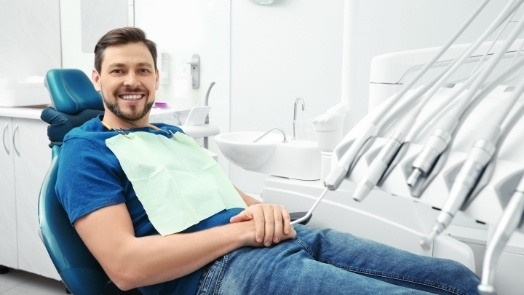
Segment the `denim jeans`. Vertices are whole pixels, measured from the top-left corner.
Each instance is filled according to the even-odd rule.
[[[215,261],[206,268],[200,280],[197,295],[212,294],[232,295],[267,294],[277,295],[308,294],[322,295],[347,294],[477,294],[478,277],[466,267],[454,261],[421,256],[347,234],[327,229],[320,230],[296,225],[297,237],[293,240],[283,242],[267,248],[241,248],[230,253]]]

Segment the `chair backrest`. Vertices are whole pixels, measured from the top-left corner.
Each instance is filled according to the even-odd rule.
[[[49,107],[42,112],[42,119],[50,124],[48,128],[48,134],[51,144],[53,160],[50,168],[45,178],[41,189],[39,203],[39,218],[41,238],[59,274],[67,288],[74,294],[116,294],[123,293],[111,283],[109,279],[99,264],[89,251],[70,222],[65,211],[56,196],[55,189],[61,144],[64,136],[68,131],[99,114],[103,113],[103,103],[100,95],[94,88],[90,80],[82,71],[74,69],[54,69],[47,72],[45,84],[49,91],[53,107]]]

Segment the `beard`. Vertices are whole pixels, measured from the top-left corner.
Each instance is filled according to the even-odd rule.
[[[119,106],[117,102],[110,102],[104,98],[103,97],[104,103],[109,110],[119,118],[126,121],[136,121],[142,119],[151,109],[154,103],[153,101],[151,102],[146,102],[143,109],[140,112],[137,107],[133,107],[133,112],[129,114],[124,113],[120,107]]]
[[[138,106],[132,106],[131,113],[127,113],[123,112],[119,105],[115,94],[115,101],[113,102],[108,101],[102,93],[104,91],[100,91],[105,105],[109,111],[110,111],[114,114],[119,118],[125,121],[136,121],[142,119],[151,109],[154,104],[154,101],[146,102],[142,110],[138,110]]]

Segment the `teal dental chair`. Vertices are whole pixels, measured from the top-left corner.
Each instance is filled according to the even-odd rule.
[[[140,294],[138,290],[124,291],[119,290],[110,280],[96,260],[89,251],[70,222],[55,193],[55,187],[60,149],[64,135],[71,129],[98,115],[103,113],[103,104],[100,94],[96,92],[90,80],[82,71],[73,69],[53,69],[46,74],[45,84],[50,94],[53,107],[42,110],[41,118],[50,124],[48,128],[48,135],[52,152],[52,162],[41,189],[39,203],[39,214],[40,234],[44,244],[63,282],[68,290],[74,294]]]

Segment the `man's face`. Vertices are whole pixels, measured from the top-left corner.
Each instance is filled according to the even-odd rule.
[[[96,89],[102,93],[107,116],[107,111],[111,112],[116,118],[128,122],[135,122],[143,120],[147,123],[148,119],[147,115],[149,112],[155,100],[155,92],[158,88],[158,73],[154,67],[154,62],[151,54],[143,42],[115,46],[111,46],[105,49],[103,61],[101,67],[101,72],[93,71],[93,79]]]

